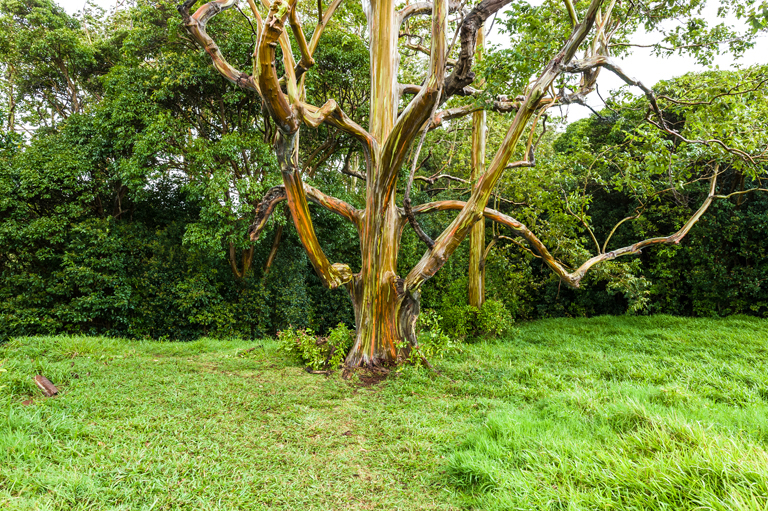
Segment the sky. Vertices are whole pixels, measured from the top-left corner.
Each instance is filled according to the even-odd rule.
[[[635,48],[632,54],[616,61],[630,77],[638,79],[647,86],[651,87],[661,80],[669,79],[689,72],[703,71],[708,68],[697,64],[690,57],[674,55],[662,58],[652,55],[650,49]],[[737,62],[743,66],[768,62],[768,37],[764,36],[758,39],[756,46],[747,52]],[[624,85],[622,81],[610,72],[602,71],[599,76],[597,84],[601,93],[616,89]],[[568,108],[568,121],[571,122],[588,116],[592,113],[587,107],[571,104]],[[71,15],[85,6],[85,0],[56,0]],[[724,69],[732,69],[735,63],[729,55],[720,55],[710,65]],[[647,44],[655,42],[653,36],[639,31],[632,40],[637,44]],[[603,104],[597,94],[591,94],[587,102],[596,110],[603,109]],[[716,4],[710,1],[705,10],[705,17],[715,20]],[[97,4],[109,10],[122,0],[95,0]],[[492,42],[500,42],[500,36],[495,29],[488,39]],[[538,4],[542,0],[532,0],[532,4]],[[726,20],[737,26],[736,20]],[[639,94],[638,90],[632,91]]]

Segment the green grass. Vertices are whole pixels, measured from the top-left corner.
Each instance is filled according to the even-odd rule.
[[[522,325],[512,340],[464,346],[463,354],[434,362],[448,378],[438,377],[423,369],[408,368],[381,384],[367,389],[333,376],[311,375],[276,351],[274,340],[257,342],[203,340],[190,343],[133,342],[114,339],[75,337],[23,338],[1,346],[0,404],[0,509],[492,509],[767,509],[768,500],[768,321],[743,317],[714,320],[654,316],[541,321]],[[34,374],[44,374],[63,390],[58,398],[44,399],[31,381]]]

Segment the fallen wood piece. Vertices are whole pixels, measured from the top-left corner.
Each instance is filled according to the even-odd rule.
[[[36,384],[40,388],[44,395],[48,397],[52,397],[58,394],[59,389],[55,386],[45,377],[41,375],[37,375],[34,379]]]

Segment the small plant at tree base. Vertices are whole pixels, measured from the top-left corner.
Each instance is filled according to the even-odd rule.
[[[354,343],[355,335],[355,331],[351,330],[341,321],[335,328],[331,329],[327,338],[331,351],[328,362],[329,368],[337,368],[343,361]]]
[[[421,312],[417,323],[418,341],[418,346],[412,349],[408,358],[408,362],[414,365],[419,366],[423,363],[423,359],[443,358],[455,354],[461,353],[460,343],[444,332],[440,325],[442,320],[441,316],[434,310],[426,309]]]
[[[342,322],[329,332],[328,337],[316,337],[311,329],[297,329],[291,328],[278,332],[277,336],[280,350],[295,356],[313,370],[334,369],[340,365],[352,345],[354,338],[354,332],[348,329]]]

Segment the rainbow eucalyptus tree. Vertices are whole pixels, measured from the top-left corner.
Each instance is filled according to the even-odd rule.
[[[550,46],[558,46],[547,59],[530,67],[536,72],[519,80],[523,85],[518,96],[494,98],[488,106],[472,102],[460,106],[442,107],[453,97],[478,96],[473,68],[479,31],[485,22],[512,0],[482,0],[471,9],[445,0],[421,1],[402,6],[393,0],[363,1],[368,23],[371,90],[368,128],[356,124],[333,99],[320,106],[307,102],[305,83],[324,29],[343,0],[334,0],[326,7],[318,6],[318,22],[308,40],[297,11],[297,0],[248,1],[256,34],[252,75],[236,69],[226,60],[205,27],[217,13],[235,6],[236,0],[214,0],[189,14],[196,0],[187,0],[178,7],[190,35],[205,49],[217,70],[230,82],[259,96],[265,112],[278,128],[273,142],[284,185],[272,189],[259,204],[249,236],[256,240],[278,202],[286,201],[299,236],[318,275],[328,288],[345,287],[352,299],[356,318],[356,340],[345,362],[351,366],[394,365],[416,345],[415,324],[419,313],[420,289],[442,267],[480,219],[486,217],[507,226],[524,238],[566,284],[577,288],[586,271],[597,263],[636,252],[648,245],[679,242],[714,199],[714,188],[703,205],[681,230],[668,237],[650,239],[591,258],[573,272],[567,270],[523,223],[485,206],[504,171],[534,164],[536,125],[546,110],[554,105],[582,101],[593,89],[600,69],[608,69],[645,92],[652,106],[650,116],[661,130],[679,136],[665,121],[652,91],[626,75],[610,58],[610,38],[637,26],[637,5],[623,6],[615,0],[563,1],[559,30],[548,34]],[[510,112],[513,118],[505,136],[486,167],[478,160],[472,190],[466,201],[447,200],[412,206],[409,196],[419,152],[426,132],[484,108]],[[365,162],[365,205],[360,210],[304,182],[299,167],[299,128],[316,128],[324,124],[342,131],[360,143]],[[343,262],[330,262],[320,245],[308,207],[310,201],[346,218],[359,232],[362,263],[358,271]],[[429,56],[420,85],[398,83],[399,39],[406,20],[429,18],[426,30],[429,43],[414,45]],[[398,273],[397,259],[403,229],[410,225],[428,248],[418,263],[406,273]],[[417,216],[449,209],[457,212],[454,220],[433,240],[422,231]],[[659,11],[640,9],[648,24],[681,13],[678,3],[660,2]],[[397,199],[401,174],[409,175],[400,206]],[[563,75],[572,77],[570,89],[564,86]],[[414,161],[409,173],[401,171],[408,161]],[[452,26],[448,13],[459,11]],[[515,154],[524,154],[522,161],[512,161]],[[576,59],[577,51],[585,53],[583,59]]]

